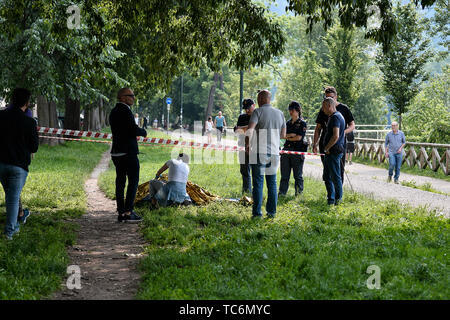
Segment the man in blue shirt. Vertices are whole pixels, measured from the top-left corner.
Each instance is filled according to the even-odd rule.
[[[403,132],[399,130],[399,126],[397,122],[392,122],[391,126],[393,130],[387,134],[385,140],[386,154],[386,158],[389,158],[389,171],[388,182],[391,182],[394,169],[395,168],[394,182],[398,185],[398,180],[399,178],[401,165],[402,163],[403,149],[406,143],[405,136]]]
[[[323,112],[329,117],[327,125],[327,129],[324,141],[324,151],[325,155],[324,160],[324,177],[327,190],[328,205],[336,204],[337,205],[342,200],[343,192],[341,172],[340,166],[344,151],[345,133],[344,134],[345,126],[345,120],[341,113],[336,110],[336,103],[333,98],[328,97],[323,100],[322,108]]]

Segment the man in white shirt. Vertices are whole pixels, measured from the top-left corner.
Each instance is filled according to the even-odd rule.
[[[181,153],[178,158],[169,160],[160,168],[156,174],[155,179],[150,181],[149,186],[149,194],[152,199],[152,205],[155,207],[162,206],[166,206],[174,204],[181,204],[186,205],[191,204],[191,200],[187,194],[186,190],[186,186],[190,169],[188,165],[189,161],[189,154]],[[168,180],[167,184],[159,179],[161,174],[167,170],[169,168]]]

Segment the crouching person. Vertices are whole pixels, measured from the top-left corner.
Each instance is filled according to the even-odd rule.
[[[189,168],[189,155],[182,153],[177,157],[179,158],[169,160],[160,168],[156,174],[155,179],[150,181],[149,186],[149,194],[151,198],[151,203],[154,208],[158,208],[160,206],[181,205],[188,205],[192,203],[190,198],[187,193],[186,186],[190,169]],[[169,168],[168,178],[168,182],[158,180],[163,172],[164,172]]]

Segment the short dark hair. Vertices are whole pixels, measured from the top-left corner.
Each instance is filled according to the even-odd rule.
[[[289,110],[295,110],[299,113],[299,117],[300,117],[302,112],[301,105],[299,102],[295,101],[291,101],[288,107]]]
[[[327,86],[329,87],[326,87],[324,93],[327,94],[332,93],[336,95],[337,95],[337,92],[335,88],[331,86]]]
[[[254,104],[256,103],[251,99],[250,98],[248,99],[244,99],[242,104],[244,109],[248,109]]]
[[[23,88],[16,88],[13,91],[11,100],[13,106],[19,108],[23,107],[26,103],[30,101],[31,96],[31,92],[27,89]]]

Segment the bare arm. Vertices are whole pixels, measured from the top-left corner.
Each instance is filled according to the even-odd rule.
[[[169,168],[165,163],[158,171],[156,174],[156,178],[157,178],[165,171]]]
[[[317,148],[320,135],[322,131],[322,126],[320,124],[316,124],[316,127],[314,133],[313,152],[316,153],[317,153]]]
[[[334,127],[333,130],[333,135],[328,143],[325,147],[325,153],[329,154],[329,149],[338,141],[339,137],[339,127]]]
[[[280,134],[280,138],[282,139],[286,139],[286,127],[283,127]]]
[[[346,134],[352,132],[355,128],[355,123],[353,120],[349,125],[347,129],[345,131],[344,129],[344,134]]]

